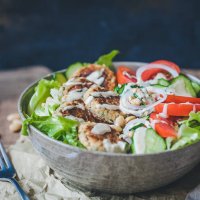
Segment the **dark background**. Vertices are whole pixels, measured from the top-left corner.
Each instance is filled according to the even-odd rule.
[[[178,63],[181,67],[200,68],[200,0],[114,0],[81,0],[77,1],[57,0],[52,1],[48,0],[44,1],[40,0],[0,0],[0,69],[7,69],[36,64],[43,64],[55,70],[67,67],[71,63],[78,61],[93,61],[100,55],[114,49],[119,49],[121,53],[116,60],[139,61],[150,61],[163,58],[171,60]]]

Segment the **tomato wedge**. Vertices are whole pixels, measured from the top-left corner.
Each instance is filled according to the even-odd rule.
[[[135,71],[134,71],[131,69],[125,66],[119,66],[117,72],[117,78],[118,84],[123,84],[131,82],[137,82],[137,80],[135,76],[136,75]]]
[[[200,98],[188,97],[182,96],[168,95],[166,101],[165,99],[165,103],[172,103],[170,102],[177,103],[187,103],[187,102],[195,104],[200,104]]]
[[[177,133],[175,129],[172,125],[172,123],[169,119],[163,118],[159,116],[155,113],[151,113],[150,117],[150,121],[154,123],[155,123],[154,127],[156,131],[160,136],[164,138],[171,137],[176,137],[177,135]]]
[[[162,113],[163,111],[163,109],[166,109],[167,113],[165,113],[169,116],[189,116],[189,113],[192,111],[200,111],[200,104],[196,104],[182,103],[178,104],[178,103],[161,103],[157,105],[154,108],[155,112],[158,113]],[[165,107],[163,106],[167,107],[167,108],[163,108]]]
[[[157,73],[162,73],[166,74],[166,71],[162,69],[155,69],[151,68],[151,69],[144,71],[142,75],[142,80],[145,81],[146,81],[153,78]],[[175,70],[179,73],[180,73],[180,69],[179,66],[172,62],[167,60],[159,60],[149,63],[152,64],[160,64],[165,65]]]

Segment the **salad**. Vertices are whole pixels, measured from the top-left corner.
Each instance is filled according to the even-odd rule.
[[[82,63],[78,62],[68,67],[64,72],[55,72],[51,79],[43,79],[39,81],[31,98],[25,115],[26,119],[23,123],[22,133],[28,136],[28,126],[31,125],[35,127],[45,134],[54,139],[70,145],[95,151],[99,151],[134,154],[141,154],[162,152],[168,150],[175,150],[200,141],[200,83],[198,79],[194,80],[182,73],[178,65],[170,61],[164,60],[158,60],[144,65],[135,70],[125,66],[119,66],[116,71],[113,66],[112,61],[119,52],[114,50],[109,53],[101,56],[93,63]]]

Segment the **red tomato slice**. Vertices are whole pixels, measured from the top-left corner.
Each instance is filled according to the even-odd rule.
[[[123,84],[131,82],[137,82],[137,80],[135,76],[136,75],[135,71],[134,71],[131,69],[125,66],[119,66],[117,72],[117,78],[118,84]]]
[[[187,102],[195,104],[200,104],[200,98],[188,97],[182,96],[168,95],[166,101],[165,99],[165,103],[172,103],[170,102],[177,103],[185,103]]]
[[[171,125],[174,123],[169,120],[170,119],[163,118],[159,116],[155,113],[151,113],[150,117],[150,121],[154,120],[158,120],[159,121],[155,123],[155,129],[158,134],[162,137],[164,138],[171,137],[176,137],[177,135],[175,128]]]
[[[156,123],[155,125],[155,129],[158,134],[162,137],[164,138],[171,137],[176,137],[177,135],[176,130],[171,126],[167,124],[163,123]]]
[[[165,103],[161,103],[157,105],[154,108],[154,109],[156,113],[160,113],[163,112],[164,106],[165,104],[167,107],[167,115],[172,116],[189,116],[189,113],[194,110],[195,111],[200,111],[200,104],[195,104],[179,103],[181,104],[175,103],[170,103],[172,104]]]
[[[162,73],[166,74],[167,76],[169,76],[168,72],[167,74],[166,73],[166,71],[162,69],[155,69],[151,68],[151,69],[144,71],[142,75],[142,80],[145,81],[146,81],[153,78],[157,73]],[[175,70],[179,73],[180,73],[180,70],[179,66],[174,63],[170,61],[164,60],[158,60],[150,63],[151,64],[162,64],[167,66]]]

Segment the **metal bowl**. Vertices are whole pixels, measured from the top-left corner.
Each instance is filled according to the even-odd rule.
[[[154,189],[168,184],[176,180],[191,170],[200,160],[199,151],[200,153],[200,142],[191,145],[181,149],[173,151],[166,151],[161,153],[140,155],[122,154],[90,151],[71,146],[55,140],[49,137],[32,126],[29,126],[29,136],[34,147],[40,154],[50,167],[63,177],[63,180],[77,187],[89,190],[111,193],[116,193],[125,194],[145,191]],[[35,83],[26,88],[20,98],[18,108],[22,119],[25,119],[24,114],[27,110],[28,103],[34,91],[34,88],[38,82]],[[145,63],[131,62],[117,62],[113,64],[117,67],[122,64],[133,68],[137,68]],[[51,78],[51,74],[43,78]]]

